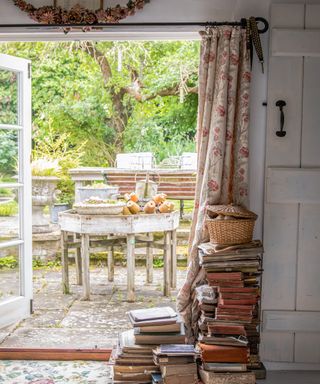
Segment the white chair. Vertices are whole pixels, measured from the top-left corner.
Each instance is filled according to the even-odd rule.
[[[153,154],[150,152],[144,152],[140,153],[127,153],[117,154],[116,159],[116,166],[117,168],[126,169],[133,169],[146,170],[154,168],[154,164],[155,162]]]

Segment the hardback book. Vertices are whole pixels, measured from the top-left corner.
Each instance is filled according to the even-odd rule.
[[[150,383],[152,379],[151,376],[151,372],[148,372],[144,373],[134,373],[130,374],[124,373],[114,373],[113,376],[113,380],[116,381],[122,381],[135,383],[142,382],[148,382]]]
[[[179,333],[181,329],[181,326],[182,322],[180,318],[174,323],[169,324],[165,324],[151,325],[136,327],[134,327],[134,333],[136,334],[149,333]]]
[[[261,257],[260,255],[255,253],[246,255],[240,255],[235,254],[225,255],[207,256],[200,253],[199,255],[199,259],[201,266],[205,269],[210,268],[211,264],[211,263],[222,262],[240,261],[245,260],[254,260],[261,261]]]
[[[120,334],[119,339],[119,349],[124,353],[135,353],[139,354],[144,353],[148,354],[152,357],[152,350],[157,346],[155,345],[137,345],[135,342],[134,330],[132,328],[131,330],[125,331]]]
[[[217,345],[236,346],[234,347],[241,346],[247,346],[248,344],[248,340],[245,336],[237,337],[224,335],[220,336],[216,336],[206,335],[200,334],[198,338],[199,341],[205,344]]]
[[[130,318],[132,318],[134,322],[144,322],[152,320],[157,320],[164,319],[173,318],[177,317],[177,313],[170,307],[156,307],[154,308],[141,309],[133,310],[129,311]]]
[[[180,321],[180,320],[179,316],[177,316],[169,318],[157,319],[153,320],[139,321],[137,322],[132,319],[130,313],[128,313],[128,317],[133,327],[155,326],[159,325],[163,325],[174,324]]]
[[[247,371],[247,366],[246,364],[234,363],[203,363],[202,368],[207,371],[218,372],[242,372]]]
[[[215,270],[219,271],[228,270],[233,271],[233,273],[236,273],[236,271],[247,272],[258,270],[260,266],[260,260],[256,260],[255,259],[251,260],[247,260],[227,261],[220,262],[215,261],[211,261],[206,267],[207,270]],[[210,278],[213,279],[213,277]]]
[[[183,356],[190,355],[196,355],[196,351],[194,346],[191,344],[175,344],[171,343],[173,344],[169,344],[161,345],[159,346],[156,351],[160,354],[164,354],[170,356],[174,356],[185,355]]]
[[[225,287],[218,287],[218,292],[221,293],[232,293],[236,294],[243,293],[257,295],[259,294],[260,290],[258,287],[245,287],[241,288]]]
[[[200,377],[203,383],[204,384],[255,384],[255,377],[254,373],[250,372],[243,372],[223,373],[219,373],[205,370],[201,368],[199,370]]]
[[[223,299],[220,297],[219,296],[218,303],[220,305],[253,305],[257,303],[258,302],[258,298],[254,297],[250,297],[238,299],[238,298],[233,299],[229,298]]]
[[[190,364],[170,365],[165,365],[161,366],[161,372],[163,377],[165,378],[169,376],[180,375],[188,375],[190,374],[197,375],[197,364],[194,362]]]
[[[147,344],[151,345],[158,344],[169,344],[173,343],[178,344],[182,343],[181,344],[185,343],[185,336],[184,325],[185,324],[181,323],[181,328],[179,333],[135,333],[135,340],[137,344],[143,345]]]
[[[216,321],[208,324],[208,330],[209,334],[234,335],[246,335],[246,330],[244,325],[237,324],[226,322],[216,322]]]
[[[177,356],[155,355],[154,355],[153,360],[154,364],[161,366],[176,365],[185,365],[194,363],[196,357],[192,356],[183,356],[185,355]]]
[[[210,286],[214,286],[214,287],[218,286],[223,287],[244,287],[244,281],[240,280],[218,280],[208,279],[208,282]]]
[[[238,292],[220,292],[219,294],[219,298],[224,299],[234,299],[232,300],[239,299],[243,299],[252,298],[257,299],[259,296],[257,294]]]
[[[252,242],[245,244],[240,244],[228,246],[218,245],[210,243],[211,242],[201,243],[198,247],[198,249],[201,250],[204,255],[213,257],[221,255],[239,254],[240,255],[259,254],[263,253],[263,247],[261,241],[257,240],[253,240]]]
[[[251,306],[245,305],[242,306],[238,305],[218,305],[215,310],[216,312],[216,314],[232,314],[253,315],[254,309],[254,305],[249,305]]]
[[[235,322],[243,324],[249,324],[253,321],[253,317],[251,316],[232,315],[226,314],[228,315],[223,314],[219,314],[214,318],[217,320],[226,321]]]
[[[190,375],[184,374],[174,375],[166,377],[163,378],[163,383],[166,384],[197,384],[198,382],[198,375],[196,374],[188,374]]]
[[[164,379],[164,384],[197,384],[198,382],[198,376],[197,374],[195,375],[183,375],[171,376],[167,378]]]
[[[247,364],[248,360],[248,355],[249,355],[247,347],[237,347],[229,346],[213,345],[209,345],[202,343],[198,343],[201,351],[201,358],[203,362],[208,362],[231,363],[238,363]]]
[[[219,272],[215,273],[211,272],[213,273],[207,273],[207,279],[213,281],[218,281],[216,282],[223,281],[241,281],[243,278],[243,274],[240,272]]]
[[[114,373],[125,374],[132,374],[150,372],[148,373],[154,372],[158,372],[160,371],[159,367],[154,365],[155,364],[149,365],[130,366],[126,366],[118,365],[117,364],[113,366],[113,369]]]
[[[144,356],[141,356],[137,358],[128,358],[120,357],[116,359],[116,363],[117,365],[128,366],[150,365],[154,364],[154,362],[153,357],[148,358]]]

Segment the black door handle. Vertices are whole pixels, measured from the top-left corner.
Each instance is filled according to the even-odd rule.
[[[283,100],[278,100],[275,105],[278,107],[279,107],[280,113],[280,130],[276,131],[276,135],[279,137],[283,137],[286,136],[286,132],[284,129],[284,125],[285,119],[283,109],[284,106],[286,106],[286,102]]]

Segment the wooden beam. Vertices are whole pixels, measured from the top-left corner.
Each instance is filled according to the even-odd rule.
[[[40,348],[0,348],[0,360],[49,360],[66,361],[77,360],[100,361],[108,361],[111,355],[112,349],[58,349],[54,348],[50,349]]]

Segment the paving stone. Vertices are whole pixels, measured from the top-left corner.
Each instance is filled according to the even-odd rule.
[[[1,345],[2,348],[11,348],[16,347],[33,348],[37,347],[42,348],[110,348],[116,343],[116,335],[112,335],[112,334],[103,329],[77,328],[78,329],[62,328],[19,328],[4,341]]]
[[[34,295],[34,303],[33,303],[35,312],[36,311],[51,310],[60,309],[64,309],[69,307],[75,299],[76,298],[72,295],[64,295],[60,292],[55,294],[47,293],[41,293]]]
[[[42,327],[47,328],[56,327],[59,325],[66,315],[66,311],[64,310],[60,310],[54,309],[56,310],[35,311],[32,316],[26,319],[20,323],[19,327],[24,327],[28,328],[33,327]]]
[[[136,303],[128,303],[126,299],[127,279],[126,268],[115,266],[115,282],[107,282],[107,269],[99,267],[90,269],[91,285],[91,301],[81,301],[82,287],[71,283],[71,295],[63,295],[61,291],[61,270],[36,270],[34,276],[34,315],[20,323],[16,328],[1,330],[0,337],[0,347],[47,347],[74,348],[109,347],[115,344],[119,333],[131,327],[126,314],[131,309],[160,306],[170,306],[175,309],[176,295],[184,280],[186,273],[185,269],[178,268],[177,290],[172,291],[171,297],[164,297],[162,293],[163,281],[163,268],[154,268],[154,282],[147,285],[145,281],[146,277],[145,268],[137,266],[135,272]],[[75,278],[75,267],[71,266],[69,274]]]
[[[6,332],[0,331],[0,344],[3,342],[10,333],[11,332]]]

